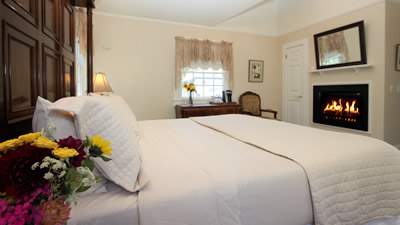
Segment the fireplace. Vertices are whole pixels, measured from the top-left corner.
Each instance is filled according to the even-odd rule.
[[[313,122],[316,123],[335,126],[363,131],[369,131],[368,123],[369,109],[368,103],[369,93],[369,84],[352,84],[350,85],[313,85]]]

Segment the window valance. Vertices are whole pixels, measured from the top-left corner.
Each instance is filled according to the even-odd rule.
[[[207,67],[211,64],[220,64],[222,69],[227,73],[230,88],[233,88],[233,56],[232,43],[227,42],[223,41],[219,42],[214,42],[209,40],[187,39],[180,37],[175,37],[175,82],[175,89],[180,88],[181,84],[182,74],[182,69],[189,67],[190,68],[197,67],[203,65]],[[202,68],[207,70],[208,68]]]

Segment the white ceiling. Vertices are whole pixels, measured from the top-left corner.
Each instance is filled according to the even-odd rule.
[[[270,36],[279,36],[342,14],[384,1],[385,0],[274,0],[95,0],[96,8],[95,13],[131,17],[138,19],[147,19],[167,22],[188,24],[232,31],[256,34]],[[391,1],[400,2],[400,0],[389,0]]]
[[[121,15],[168,21],[207,26],[215,26],[229,19],[258,4],[263,2],[263,0],[104,0],[100,1],[96,1],[97,9],[98,11]]]

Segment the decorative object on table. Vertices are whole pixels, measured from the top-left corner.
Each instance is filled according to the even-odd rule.
[[[232,90],[226,90],[227,100],[227,102],[232,102]]]
[[[77,201],[77,193],[86,191],[100,179],[93,174],[94,163],[91,158],[94,157],[99,157],[106,161],[112,160],[104,156],[111,155],[112,148],[108,147],[112,144],[98,136],[91,137],[87,137],[86,140],[75,139],[71,136],[67,138],[56,141],[52,141],[52,136],[48,130],[44,130],[43,132],[31,133],[0,143],[0,224],[65,224],[69,218],[70,210],[70,203]]]
[[[400,71],[400,44],[397,44],[396,47],[396,58],[395,69],[396,71]]]
[[[194,83],[184,83],[184,87],[187,91],[189,94],[189,104],[192,105],[193,105],[193,100],[192,93],[195,92],[197,93],[196,87],[195,87]]]
[[[222,91],[222,102],[226,102],[226,98],[225,91]]]
[[[215,96],[211,96],[210,103],[210,104],[214,104],[215,102]]]
[[[249,66],[248,81],[251,82],[263,82],[263,73],[264,61],[258,60],[249,60]]]
[[[111,88],[109,83],[106,77],[105,73],[99,72],[100,73],[96,73],[93,79],[93,92],[97,92],[101,95],[104,95],[104,93],[112,93],[113,91]]]

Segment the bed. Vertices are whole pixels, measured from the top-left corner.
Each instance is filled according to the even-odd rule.
[[[137,178],[138,185],[132,190],[128,191],[104,173],[109,180],[105,186],[106,191],[80,198],[72,210],[70,224],[135,224],[148,225],[205,224],[248,225],[255,224],[303,225],[315,223],[320,224],[400,224],[400,151],[384,142],[363,136],[326,131],[243,115],[225,115],[174,120],[139,121],[133,131],[130,139],[136,141],[140,157],[140,171]],[[101,108],[92,109],[102,103],[106,97],[82,98],[82,103],[70,104],[77,98],[64,100],[48,107],[51,110],[64,110],[75,114],[75,124],[78,136],[89,133],[88,128],[79,128],[97,122],[96,114],[101,114]],[[108,113],[116,106],[106,110],[109,116],[121,118],[121,106],[113,113]],[[333,152],[337,145],[343,146],[341,150]],[[330,139],[331,143],[324,147],[325,139]],[[114,104],[115,99],[105,104]],[[109,125],[119,123],[112,120]],[[87,103],[95,100],[93,106]],[[82,111],[89,115],[82,116]],[[83,108],[91,108],[90,112]],[[124,120],[118,127],[123,126]],[[323,153],[320,146],[324,146]]]

